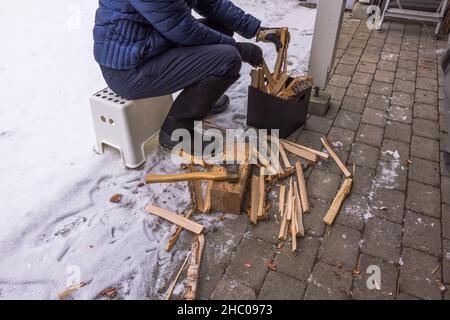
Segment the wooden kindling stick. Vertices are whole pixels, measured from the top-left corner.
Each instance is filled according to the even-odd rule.
[[[352,175],[345,165],[343,163],[339,158],[331,147],[328,143],[324,137],[321,137],[321,141],[324,146],[327,150],[330,155],[334,160],[344,174],[347,178],[351,177]]]
[[[310,211],[309,202],[306,188],[306,184],[303,172],[303,169],[300,161],[299,161],[297,162],[296,163],[296,168],[297,180],[299,188],[300,194],[300,198],[303,211],[304,212],[306,213]]]
[[[180,226],[185,229],[197,234],[200,234],[203,230],[203,226],[186,218],[172,212],[168,210],[152,205],[147,205],[144,209],[148,212],[154,214],[171,222]]]
[[[179,226],[177,226],[174,232],[171,236],[168,241],[165,249],[167,252],[171,251],[176,242],[180,235],[183,230],[183,227]],[[187,219],[190,219],[191,215],[192,215],[193,211],[192,209],[189,209],[186,213],[184,217]]]
[[[346,178],[343,183],[332,203],[331,206],[326,214],[323,219],[324,222],[328,225],[332,225],[334,220],[338,213],[345,199],[350,192],[351,191],[352,183],[352,178]]]

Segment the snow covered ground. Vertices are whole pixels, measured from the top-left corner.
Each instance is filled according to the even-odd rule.
[[[38,2],[0,1],[0,86],[1,90],[0,111],[0,298],[53,299],[70,283],[89,282],[87,286],[72,296],[77,299],[94,299],[108,286],[118,287],[120,297],[128,299],[163,298],[161,291],[189,249],[189,240],[181,241],[170,254],[164,251],[164,244],[174,227],[168,223],[156,223],[157,219],[142,210],[147,203],[154,203],[180,213],[190,205],[190,196],[184,183],[155,186],[140,186],[145,172],[174,172],[178,169],[165,152],[156,149],[148,156],[145,168],[138,170],[127,170],[121,164],[118,153],[108,150],[102,157],[93,152],[94,139],[88,103],[88,96],[106,85],[92,56],[92,30],[97,0],[42,0]],[[289,61],[291,72],[303,74],[307,67],[316,10],[299,7],[296,0],[234,0],[235,3],[262,20],[264,26],[290,26],[292,38]],[[230,90],[232,103],[230,111],[213,119],[218,125],[236,128],[245,126],[246,98],[250,67],[246,65],[242,70],[242,77]],[[212,215],[194,217],[208,228],[220,226],[220,221]],[[270,64],[274,62],[275,52],[272,46],[263,45],[266,57]],[[121,204],[110,203],[108,198],[117,193],[125,195]]]

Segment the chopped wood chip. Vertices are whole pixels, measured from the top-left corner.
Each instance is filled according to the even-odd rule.
[[[385,211],[388,210],[388,207],[384,206],[380,207],[377,209],[381,210]]]
[[[114,195],[110,198],[110,202],[115,203],[120,203],[122,199],[122,195],[120,194],[116,194]]]
[[[247,268],[250,268],[251,266],[251,264],[250,263],[246,263],[243,265]]]
[[[117,289],[113,287],[111,287],[104,289],[101,293],[101,295],[105,296],[109,298],[114,298],[117,294]]]
[[[68,297],[74,293],[74,292],[83,287],[87,285],[87,283],[83,282],[78,283],[80,284],[73,285],[67,288],[63,291],[58,294],[58,298],[61,300],[62,300]]]
[[[276,247],[276,249],[280,250],[281,249],[284,247],[284,243],[283,242],[279,242]]]
[[[361,272],[360,268],[358,265],[352,272],[352,274],[354,277],[360,274]]]
[[[440,268],[442,266],[439,265],[433,269],[431,273],[431,274],[435,274]]]
[[[272,259],[266,262],[266,266],[273,271],[277,271],[277,266]]]
[[[442,280],[436,280],[436,283],[441,292],[442,292],[446,291],[446,287],[444,285],[441,281]]]
[[[224,215],[220,215],[218,218],[218,220],[223,221],[225,220],[225,216]]]

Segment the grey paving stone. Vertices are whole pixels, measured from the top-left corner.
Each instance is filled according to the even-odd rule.
[[[231,278],[225,274],[224,277],[220,280],[211,297],[212,300],[256,300],[256,295],[254,290],[244,285],[238,280]]]
[[[361,48],[362,49],[366,47],[367,43],[365,40],[358,40],[352,39],[349,44],[349,47]]]
[[[403,253],[403,265],[400,269],[399,285],[400,291],[425,299],[441,299],[441,294],[431,272],[439,263],[438,259],[431,255],[408,248],[406,248]]]
[[[380,60],[377,68],[380,70],[388,71],[393,72],[395,72],[397,68],[397,63],[392,61]]]
[[[450,204],[450,178],[448,177],[443,176],[441,182],[442,200],[443,204],[444,203]]]
[[[440,131],[446,133],[448,133],[448,128],[446,118],[444,115],[440,115],[439,118],[439,123]]]
[[[405,293],[400,292],[399,295],[398,300],[422,300],[418,298],[407,294]]]
[[[375,178],[377,186],[395,189],[401,191],[405,191],[407,186],[407,168],[398,160],[393,160],[389,161],[380,161],[378,166],[377,173]]]
[[[411,143],[411,155],[417,157],[429,160],[435,161],[439,161],[439,141],[430,139],[413,135]]]
[[[355,65],[359,62],[360,58],[360,56],[354,55],[346,54],[341,58],[340,63],[342,64],[346,64]]]
[[[330,173],[316,169],[312,171],[311,175],[309,178],[307,185],[308,194],[313,197],[318,199],[327,201],[333,199],[338,189],[340,181],[340,176],[336,174]]]
[[[388,112],[388,118],[389,120],[401,122],[411,124],[412,122],[412,113],[411,109],[406,108],[397,106],[390,106]]]
[[[325,234],[322,245],[319,250],[319,259],[332,265],[340,265],[350,271],[354,269],[356,262],[359,249],[359,242],[361,238],[360,232],[349,227],[337,224],[334,224],[332,228],[329,228]]]
[[[297,245],[298,250],[292,253],[290,241],[283,246],[274,260],[278,271],[298,280],[307,280],[311,274],[314,263],[317,256],[320,244],[320,240],[311,236],[307,236],[304,238],[299,238]]]
[[[381,160],[386,161],[398,161],[402,163],[409,159],[409,149],[410,149],[408,144],[397,141],[386,139],[384,139],[381,151],[381,157],[380,155]]]
[[[360,166],[369,168],[374,169],[377,167],[377,161],[379,153],[379,149],[375,147],[360,143],[355,143],[352,149],[349,159],[349,164],[354,164]]]
[[[395,298],[396,294],[397,281],[399,272],[395,265],[386,262],[378,258],[362,254],[359,261],[359,267],[362,272],[354,277],[353,294],[353,299],[364,300],[372,299],[379,300],[391,300]],[[373,266],[377,266],[380,270],[381,276],[381,283],[374,283],[370,277],[374,275],[372,270]],[[372,284],[375,287],[368,288],[368,282]]]
[[[423,184],[415,181],[408,181],[408,190],[407,195],[406,208],[413,211],[429,215],[440,219],[441,200],[440,202],[440,191],[438,188],[428,185]]]
[[[364,215],[368,212],[369,208],[369,201],[367,197],[362,195],[358,194],[352,192],[345,201],[340,211],[335,220],[335,223],[347,226],[360,231],[364,228]]]
[[[401,50],[416,51],[418,50],[418,42],[415,42],[403,41]]]
[[[334,267],[322,262],[318,262],[315,266],[312,274],[308,282],[308,286],[305,295],[305,300],[327,300],[332,299],[347,300],[350,296],[350,290],[352,283],[352,277],[350,272]]]
[[[384,137],[388,139],[395,140],[407,143],[410,143],[411,137],[411,125],[398,122],[394,121],[388,121],[385,128]]]
[[[359,56],[362,55],[363,51],[363,47],[358,47],[352,46],[352,43],[350,43],[350,45],[345,52],[346,56],[347,55]]]
[[[380,46],[372,46],[368,45],[365,49],[363,54],[373,54],[379,56],[381,53],[383,48]]]
[[[358,113],[362,113],[364,109],[366,101],[366,99],[349,96],[346,95],[343,100],[341,108],[350,111]]]
[[[438,102],[438,97],[436,92],[419,89],[417,89],[416,92],[415,97],[415,101],[419,103],[422,103],[432,105],[436,105]]]
[[[412,108],[414,101],[414,95],[402,92],[396,91],[394,91],[392,95],[391,102],[392,106],[393,105],[399,106],[407,108]]]
[[[358,131],[356,135],[355,141],[363,143],[380,148],[383,138],[383,129],[379,127],[367,124],[361,124]]]
[[[346,90],[346,88],[338,87],[329,85],[326,87],[326,91],[330,94],[332,99],[340,101],[342,100],[345,94]]]
[[[390,40],[392,39],[388,36],[386,39],[386,42],[383,48],[383,53],[388,53],[399,54],[400,52],[400,47],[399,40],[397,39]]]
[[[335,74],[346,76],[352,76],[356,69],[356,65],[342,64],[341,63],[336,67]]]
[[[335,143],[334,147],[340,147],[344,149],[345,150],[350,150],[355,136],[355,134],[353,131],[337,127],[332,127],[328,135],[328,140],[333,143],[334,142]],[[338,146],[335,145],[337,144]]]
[[[389,105],[390,101],[390,100],[389,96],[382,95],[371,93],[370,93],[367,98],[367,103],[366,105],[367,107],[383,111],[387,109]]]
[[[278,234],[280,227],[280,220],[278,216],[278,206],[272,206],[269,211],[268,215],[268,219],[263,221],[259,221],[257,227],[252,224],[249,225],[249,233],[253,238],[261,239],[274,244],[278,243]],[[272,201],[273,204],[276,201]]]
[[[366,52],[364,52],[360,59],[360,61],[365,62],[377,64],[379,60],[379,54],[370,53]]]
[[[352,78],[350,76],[346,76],[337,74],[334,74],[331,78],[329,82],[330,85],[334,86],[347,88],[349,85]]]
[[[353,83],[351,83],[348,88],[348,89],[346,93],[349,96],[351,96],[359,98],[367,98],[369,91],[369,87],[367,86],[362,85]]]
[[[367,44],[368,46],[372,46],[381,47],[384,45],[384,39],[380,39],[372,38],[371,40],[370,38]]]
[[[334,125],[338,127],[339,127],[353,131],[355,131],[358,129],[360,118],[361,120],[361,115],[357,113],[344,110],[340,110],[338,114],[335,121]]]
[[[318,150],[322,150],[323,146],[320,139],[323,135],[323,134],[309,130],[303,130],[298,137],[295,142],[304,146],[305,146]]]
[[[436,106],[423,104],[415,104],[414,107],[414,117],[430,120],[435,121],[439,120],[438,119],[438,110]]]
[[[416,81],[416,72],[415,70],[399,69],[401,68],[397,69],[396,77],[399,79],[406,81]]]
[[[439,130],[435,122],[432,121],[419,118],[415,118],[414,117],[412,129],[413,127],[413,134],[415,135],[424,137],[437,140],[439,139]]]
[[[396,79],[394,83],[394,90],[396,91],[412,94],[416,93],[415,92],[415,82],[413,81],[401,80],[403,79],[396,78]]]
[[[424,215],[408,211],[405,216],[403,239],[403,246],[407,246],[419,250],[423,251],[436,256],[440,256],[441,252],[441,224],[439,219],[434,218]]]
[[[368,73],[356,72],[355,72],[354,76],[353,74],[352,82],[358,84],[364,85],[367,86],[371,85],[373,79],[373,75]]]
[[[415,51],[401,50],[400,53],[400,57],[401,59],[410,60],[416,62],[418,59],[418,53]]]
[[[375,170],[369,168],[358,166],[356,166],[355,171],[355,173],[353,183],[352,194],[358,194],[366,196],[372,191],[374,183],[375,174]]]
[[[438,187],[440,183],[440,176],[439,163],[435,162],[418,158],[411,158],[412,164],[409,165],[409,179],[427,184],[433,185]]]
[[[327,160],[324,160],[320,159],[316,164],[315,168],[316,168],[322,171],[333,173],[340,175],[343,174],[341,170],[335,162],[331,158]],[[346,163],[349,157],[350,153],[350,151],[342,148],[341,145],[340,141],[334,142],[334,144],[340,147],[334,147],[335,152],[339,158],[343,163]]]
[[[304,226],[306,234],[317,237],[322,237],[325,231],[326,227],[325,223],[323,223],[323,218],[330,206],[330,203],[322,200],[314,199],[310,199],[310,212],[303,215]]]
[[[416,71],[417,67],[417,62],[403,59],[399,59],[398,64],[398,68],[400,69],[404,69],[412,71]]]
[[[405,196],[404,192],[395,190],[391,188],[384,188],[380,187],[375,190],[373,198],[373,214],[379,217],[398,223],[402,223],[404,216],[404,210]]]
[[[422,78],[437,79],[437,69],[435,68],[418,68],[417,74],[418,76],[418,78]]]
[[[259,300],[301,300],[305,291],[306,287],[305,283],[284,275],[279,272],[270,271],[264,283],[259,296],[258,297]]]
[[[440,157],[440,163],[441,175],[446,177],[450,177],[450,173],[445,167],[443,156],[443,152],[441,152]]]
[[[450,205],[444,204],[442,204],[442,223],[443,237],[447,239],[450,239]]]
[[[364,62],[360,62],[357,66],[356,71],[359,72],[374,74],[376,70],[377,66],[377,64],[375,63]],[[353,75],[353,72],[352,73]]]
[[[370,90],[370,92],[386,96],[390,96],[392,92],[393,88],[393,84],[379,81],[373,81]]]
[[[418,78],[416,84],[418,89],[426,90],[436,92],[438,89],[438,84],[437,80],[433,79],[423,78]]]
[[[387,113],[384,111],[379,110],[366,107],[362,115],[361,122],[381,127],[385,127],[387,117]]]
[[[394,62],[397,63],[399,58],[399,54],[394,53],[390,52],[382,52],[381,56],[381,60],[386,61]]]
[[[396,263],[399,261],[401,244],[402,230],[402,226],[399,224],[388,221],[389,220],[378,218],[377,216],[370,218],[366,224],[363,237],[362,252],[381,258],[389,262]]]
[[[314,115],[311,115],[308,120],[306,124],[306,129],[319,132],[326,134],[328,133],[332,125],[333,121],[330,119]]]
[[[395,78],[395,74],[393,71],[377,70],[375,74],[374,78],[376,81],[380,81],[384,82],[393,83]]]
[[[273,256],[273,245],[264,241],[252,238],[244,239],[239,247],[238,251],[232,259],[230,264],[226,271],[230,278],[235,279],[244,285],[256,289],[260,287],[263,282],[268,269],[266,264]],[[245,264],[251,264],[251,267],[246,267]]]
[[[442,262],[443,272],[443,280],[446,284],[450,284],[450,241],[448,240],[443,240],[443,257]],[[447,299],[450,299],[450,296],[448,296]]]

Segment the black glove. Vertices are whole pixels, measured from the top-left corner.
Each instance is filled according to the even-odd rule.
[[[274,33],[271,33],[268,31],[272,29],[275,30],[280,28],[270,28],[260,27],[258,31],[257,37],[258,41],[268,42],[272,42],[275,46],[277,51],[283,47],[280,37]]]
[[[243,61],[248,63],[254,67],[258,67],[262,65],[263,63],[263,53],[262,49],[258,46],[254,44],[248,43],[237,42],[236,44],[236,48],[237,48],[240,54]]]

